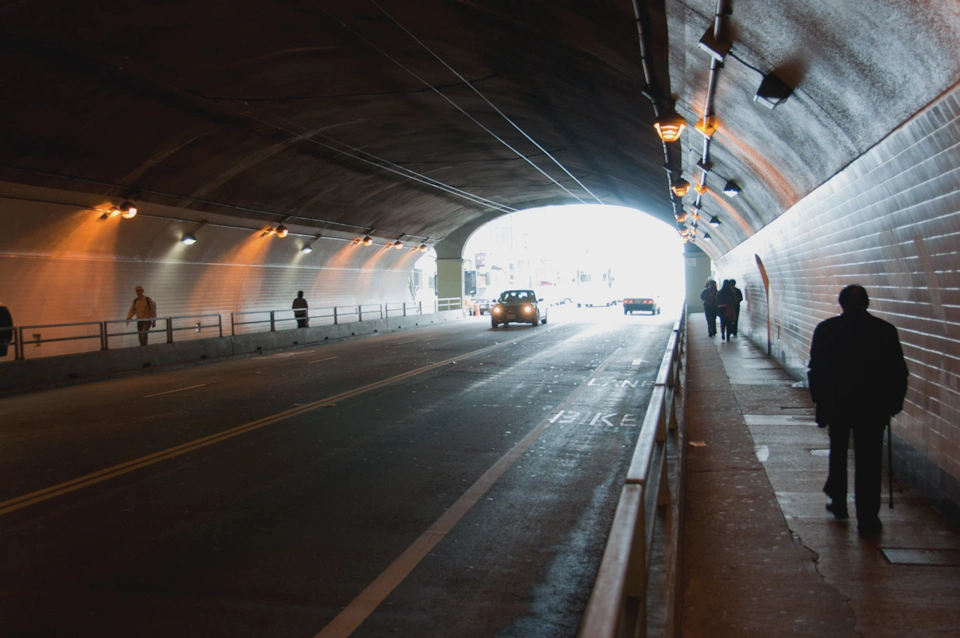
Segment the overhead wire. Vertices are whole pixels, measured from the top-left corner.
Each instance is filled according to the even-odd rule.
[[[483,124],[430,83],[418,75],[375,44],[367,38],[349,26],[321,6],[321,11],[348,31],[356,36],[396,65],[418,80],[496,140],[519,157],[561,189],[582,204],[587,203],[568,189],[534,163],[526,156]],[[538,145],[541,151],[549,155],[547,151]],[[469,82],[458,76],[469,85]],[[397,23],[402,30],[404,28]]]
[[[601,205],[605,205],[603,201],[581,182],[560,162],[548,151],[529,135],[518,125],[487,98],[484,94],[415,35],[411,32],[374,0],[369,1],[382,12],[402,30],[406,33],[425,50],[458,78],[497,113],[548,157],[566,174]],[[554,180],[557,185],[560,184]]]

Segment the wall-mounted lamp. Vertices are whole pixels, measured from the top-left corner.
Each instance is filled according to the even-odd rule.
[[[781,79],[772,73],[764,76],[755,96],[753,101],[757,102],[770,109],[774,108],[787,99],[792,93],[793,89]]]
[[[138,210],[136,206],[129,201],[124,201],[119,207],[119,212],[121,216],[125,219],[131,219],[137,215]]]
[[[709,222],[710,225],[715,226],[719,226],[722,224],[721,223],[720,219],[716,216],[712,216]]]
[[[699,45],[701,49],[709,53],[715,59],[719,62],[723,62],[726,55],[730,50],[732,46],[731,42],[722,36],[719,38],[714,38],[714,27],[710,26],[700,40]]]
[[[402,249],[404,245],[400,238],[393,245],[394,249],[400,250]]]
[[[723,189],[723,193],[728,197],[732,198],[737,196],[741,192],[741,188],[737,183],[732,180],[728,180]]]
[[[279,238],[285,238],[289,234],[289,230],[282,224],[276,228],[275,232]]]
[[[361,244],[365,246],[369,246],[373,243],[373,239],[368,235],[367,234],[360,242]]]
[[[418,248],[413,249],[415,250],[419,250],[419,252],[424,253],[428,250],[428,246],[426,244],[421,244]]]
[[[690,184],[685,180],[681,179],[673,183],[671,187],[672,192],[678,197],[682,197],[688,192]]]
[[[318,234],[314,239],[305,245],[301,249],[302,254],[310,254],[313,250],[312,245],[321,239],[322,235]]]
[[[687,219],[688,215],[685,211],[681,211],[675,215],[675,217],[678,223],[684,223]]]
[[[703,195],[708,191],[708,189],[704,181],[695,185],[695,190],[698,194]]]
[[[712,241],[712,238],[709,233],[704,233],[703,236],[703,240],[706,241]]]
[[[663,142],[673,142],[679,139],[686,126],[686,122],[683,117],[675,112],[666,113],[657,118],[654,127]]]
[[[196,243],[197,241],[195,234],[197,232],[209,223],[206,221],[202,221],[199,226],[190,233],[187,234],[182,237],[181,242],[187,245],[191,245]]]
[[[707,118],[705,117],[698,121],[694,128],[707,138],[711,138],[716,131],[716,127],[712,125],[713,118]]]

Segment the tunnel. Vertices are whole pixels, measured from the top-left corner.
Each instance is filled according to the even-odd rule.
[[[171,316],[227,315],[286,307],[297,290],[328,307],[462,300],[464,245],[480,226],[505,215],[541,206],[592,204],[629,207],[671,225],[684,243],[688,313],[701,312],[699,294],[706,279],[736,278],[745,295],[745,336],[802,383],[815,326],[838,312],[837,293],[847,284],[860,283],[871,293],[870,311],[897,326],[911,376],[904,412],[894,420],[894,470],[953,520],[960,520],[960,257],[960,14],[953,0],[896,3],[880,1],[599,0],[592,2],[406,1],[228,3],[27,1],[0,5],[0,224],[0,299],[18,325],[37,326],[123,318],[138,284]],[[436,289],[414,279],[418,258],[436,256]],[[12,375],[13,351],[0,364]]]

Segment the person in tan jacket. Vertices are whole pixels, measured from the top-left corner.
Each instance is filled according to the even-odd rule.
[[[127,315],[127,325],[129,325],[129,320],[134,316],[138,317],[137,327],[140,346],[146,346],[148,342],[148,335],[151,327],[156,327],[157,308],[156,303],[149,297],[144,295],[144,288],[141,286],[136,286],[136,292],[137,296],[133,301]]]

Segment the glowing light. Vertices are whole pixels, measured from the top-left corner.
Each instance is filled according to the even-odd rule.
[[[688,181],[681,179],[672,185],[671,189],[677,197],[683,197],[688,192],[690,185]]]
[[[124,219],[131,219],[137,215],[138,210],[135,205],[128,201],[124,201],[120,206],[118,210]]]
[[[686,127],[686,121],[678,114],[672,113],[663,115],[655,122],[654,127],[662,141],[669,143],[678,140]]]
[[[288,235],[289,231],[286,227],[281,224],[276,228],[275,232],[279,238],[284,238]]]
[[[364,246],[368,246],[372,245],[373,241],[373,239],[368,235],[363,238],[361,242]]]

